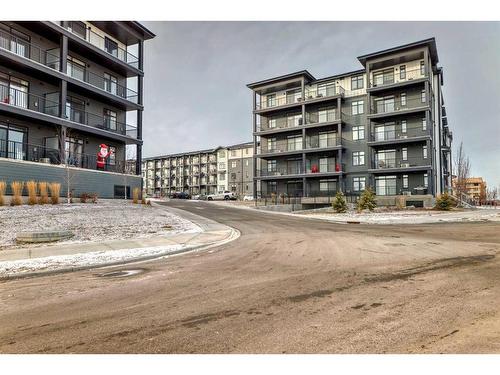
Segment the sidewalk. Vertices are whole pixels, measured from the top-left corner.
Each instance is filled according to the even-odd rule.
[[[201,231],[175,234],[148,238],[77,243],[20,248],[0,251],[0,280],[80,270],[90,268],[122,264],[173,255],[202,248],[217,246],[235,239],[239,237],[239,233],[234,229],[216,222],[188,212],[168,207],[164,209],[195,223]]]

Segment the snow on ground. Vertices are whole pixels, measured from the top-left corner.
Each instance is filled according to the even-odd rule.
[[[337,214],[331,209],[324,209],[311,212],[302,211],[291,215],[300,215],[306,217],[321,219],[336,222],[341,222],[354,221],[369,224],[424,224],[429,223],[452,222],[489,221],[500,221],[500,209],[496,210],[465,210],[445,212],[446,211],[422,210],[406,210],[379,212],[363,212],[358,214],[357,212],[350,212],[342,214]]]
[[[108,240],[135,238],[143,238],[161,235],[169,235],[184,232],[197,232],[202,231],[198,226],[157,206],[150,206],[134,204],[130,201],[118,200],[99,200],[97,204],[89,203],[78,203],[53,205],[17,206],[13,207],[5,206],[0,207],[0,250],[16,247],[15,242],[16,233],[24,231],[57,230],[71,230],[75,235],[71,240],[57,243],[61,243]]]
[[[114,262],[123,262],[128,260],[151,256],[162,256],[187,247],[186,245],[175,244],[177,245],[162,246],[116,250],[100,251],[78,254],[53,256],[38,258],[0,262],[0,276],[5,276],[15,274],[20,274],[30,272],[48,271],[56,269],[83,267],[106,264]]]

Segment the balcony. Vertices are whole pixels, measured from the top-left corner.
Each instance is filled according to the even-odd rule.
[[[333,123],[341,120],[338,109],[332,108],[325,111],[317,112],[306,112],[306,125],[320,125]]]
[[[302,140],[295,142],[290,142],[285,139],[283,140],[279,140],[272,142],[268,142],[262,141],[262,144],[259,156],[272,155],[281,154],[286,155],[300,153],[302,152]]]
[[[120,173],[134,174],[131,164],[124,161],[115,160],[112,164],[108,158],[107,163],[102,170],[97,167],[97,155],[92,155],[80,153],[73,153],[62,155],[58,149],[48,148],[41,146],[22,142],[8,141],[0,139],[0,158],[4,158],[25,161],[41,163],[48,165],[60,165],[65,164],[71,167]]]
[[[301,104],[304,101],[300,94],[298,95],[285,95],[277,97],[268,97],[260,102],[256,104],[256,110],[260,110],[271,109],[282,107],[288,107]]]
[[[417,112],[424,111],[429,109],[429,103],[426,97],[423,101],[422,98],[409,98],[401,100],[401,98],[395,99],[388,99],[384,100],[373,98],[375,99],[371,106],[370,111],[369,118],[379,118],[387,116]]]
[[[278,167],[257,171],[257,177],[282,177],[302,175],[304,171],[302,163],[296,163],[298,164]]]
[[[305,88],[305,102],[316,102],[332,98],[338,96],[342,96],[345,92],[344,88],[339,85],[330,85],[321,87],[313,88]]]
[[[319,135],[308,136],[306,139],[306,147],[305,151],[313,151],[326,149],[335,148],[341,146],[341,138],[335,133],[331,133],[327,137],[323,137]]]
[[[300,115],[296,116],[298,117],[293,116],[287,117],[283,117],[265,120],[264,122],[257,124],[257,132],[270,132],[270,133],[283,131],[284,130],[292,130],[297,128],[303,125],[303,121]]]
[[[308,166],[306,172],[307,177],[312,176],[322,177],[322,175],[330,174],[342,174],[345,170],[345,163],[337,163],[335,159],[329,159],[326,163],[322,163],[318,158],[313,160],[307,160],[306,162]]]
[[[418,83],[428,78],[426,74],[424,69],[418,68],[417,69],[407,70],[403,71],[386,73],[382,74],[372,73],[372,77],[370,80],[369,87],[368,91],[377,91],[381,89],[391,88],[403,85],[409,85],[414,83]]]
[[[82,68],[80,65],[68,61],[68,67],[67,74],[73,78],[86,83],[120,98],[125,99],[135,104],[138,104],[138,93],[111,80]]]
[[[113,118],[100,116],[95,114],[78,109],[66,107],[66,112],[64,117],[59,117],[59,102],[47,99],[47,96],[59,93],[47,93],[44,97],[36,95],[1,84],[0,85],[0,103],[29,111],[34,111],[60,119],[69,121],[112,132],[118,134],[133,138],[137,138],[137,131],[136,127],[117,121]],[[32,116],[29,113],[25,114],[30,117]]]
[[[137,69],[139,65],[139,59],[135,56],[126,50],[122,48],[117,46],[115,42],[109,39],[105,38],[91,30],[88,26],[83,30],[74,31],[69,27],[65,26],[62,22],[57,22],[58,25],[64,28],[69,31],[74,35],[83,40],[111,55],[123,62]]]
[[[371,169],[369,171],[373,173],[399,172],[410,171],[419,171],[426,170],[431,168],[430,159],[425,159],[421,157],[409,157],[404,160],[400,157],[388,156],[382,156],[375,154],[374,160],[371,165]]]
[[[416,128],[407,128],[404,132],[400,127],[388,130],[377,130],[384,127],[379,127],[378,129],[376,128],[375,132],[372,132],[367,143],[372,146],[392,144],[408,143],[413,142],[425,141],[430,138],[430,133],[426,130],[422,130],[422,127]]]

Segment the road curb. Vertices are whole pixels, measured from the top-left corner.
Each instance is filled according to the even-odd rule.
[[[32,278],[74,272],[84,270],[93,269],[116,266],[141,262],[167,257],[180,255],[192,252],[201,251],[226,244],[239,238],[241,234],[238,230],[222,224],[218,224],[227,228],[228,228],[229,235],[222,240],[195,246],[189,246],[185,248],[167,252],[124,260],[109,262],[98,264],[73,267],[68,267],[44,271],[38,271],[0,276],[0,281],[8,281],[26,278]],[[191,215],[192,218],[198,215]],[[202,231],[206,233],[211,231]],[[121,251],[119,250],[110,250],[113,251]],[[201,226],[194,222],[196,225]]]

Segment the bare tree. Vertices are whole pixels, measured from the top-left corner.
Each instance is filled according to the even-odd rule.
[[[127,197],[127,190],[128,176],[130,175],[134,175],[135,173],[135,165],[134,161],[136,160],[136,155],[134,149],[130,147],[125,146],[125,163],[123,173],[124,194],[124,198],[126,201]]]
[[[84,155],[80,154],[75,154],[71,149],[71,145],[70,143],[67,150],[66,144],[66,140],[72,136],[72,130],[64,127],[61,127],[59,131],[59,140],[60,162],[65,168],[64,178],[64,184],[66,189],[66,193],[67,203],[71,203],[72,194],[71,191],[76,175],[75,170],[70,166],[81,166],[83,159]]]
[[[462,204],[462,199],[465,194],[466,196],[467,188],[467,180],[470,176],[470,171],[471,167],[469,157],[467,156],[463,147],[463,142],[461,142],[459,147],[456,152],[454,161],[455,167],[456,176],[455,181],[455,193],[459,200],[460,204]]]
[[[489,188],[487,189],[486,198],[488,201],[492,202],[496,201],[496,200],[498,196],[498,189],[495,185],[495,187]]]

